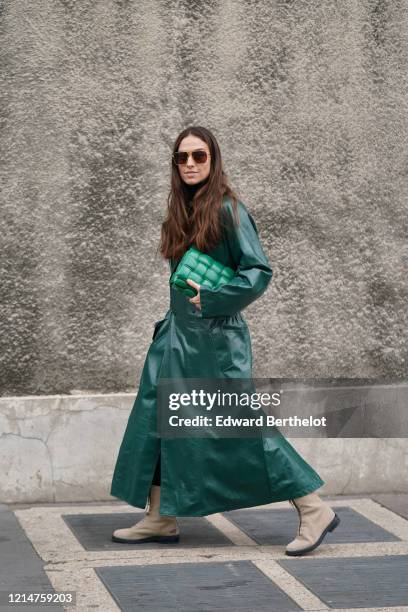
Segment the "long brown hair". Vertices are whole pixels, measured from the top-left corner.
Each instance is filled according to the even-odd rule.
[[[230,197],[233,205],[234,215],[238,222],[237,204],[238,196],[231,188],[226,174],[223,169],[221,151],[214,135],[206,128],[199,126],[191,126],[184,129],[175,140],[172,153],[177,152],[181,141],[190,134],[195,136],[207,143],[211,156],[210,172],[206,181],[197,191],[194,196],[192,210],[190,215],[186,205],[186,189],[177,167],[172,157],[171,184],[170,190],[167,200],[167,216],[162,224],[159,251],[165,259],[180,259],[186,250],[194,243],[200,251],[205,252],[214,248],[221,238],[222,229],[225,219],[222,214],[222,198],[225,194]]]

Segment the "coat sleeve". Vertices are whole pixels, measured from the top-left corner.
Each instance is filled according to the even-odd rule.
[[[203,318],[222,316],[231,316],[241,311],[260,296],[266,289],[272,277],[272,270],[260,243],[257,227],[254,220],[242,202],[238,200],[239,226],[234,222],[232,204],[228,199],[226,206],[230,229],[227,234],[228,245],[235,261],[236,268],[234,277],[227,283],[215,289],[202,285],[200,291],[201,314]]]

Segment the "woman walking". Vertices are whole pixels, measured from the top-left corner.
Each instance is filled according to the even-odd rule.
[[[184,253],[192,246],[235,271],[235,277],[216,289],[188,281],[197,294],[190,298],[170,286],[170,307],[164,317],[155,323],[153,335],[141,376],[139,388],[120,447],[112,480],[111,494],[136,507],[147,509],[144,518],[130,528],[114,530],[113,541],[137,544],[148,541],[177,542],[180,538],[176,516],[203,516],[218,512],[288,500],[299,514],[299,527],[295,538],[286,548],[287,555],[302,555],[317,547],[328,531],[333,530],[339,522],[338,515],[314,492],[325,483],[282,435],[265,438],[159,438],[157,431],[157,386],[159,378],[250,378],[252,374],[252,355],[250,335],[242,310],[264,293],[272,277],[272,271],[261,245],[255,221],[244,204],[230,187],[222,166],[221,152],[213,134],[204,127],[188,127],[179,134],[173,146],[171,184],[166,218],[162,226],[160,250],[163,257],[169,261],[171,275]]]

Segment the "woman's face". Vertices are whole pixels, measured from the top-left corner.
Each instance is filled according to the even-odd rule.
[[[209,176],[211,163],[210,151],[207,143],[202,140],[198,137],[190,134],[183,139],[180,143],[178,149],[179,152],[189,152],[187,163],[178,165],[178,170],[183,181],[189,185],[193,185],[204,180]],[[195,150],[203,150],[207,152],[207,160],[203,163],[196,163],[190,153]]]

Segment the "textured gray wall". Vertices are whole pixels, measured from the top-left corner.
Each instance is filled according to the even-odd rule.
[[[408,29],[407,4],[401,0],[295,0],[120,1],[6,0],[1,17],[1,182],[2,186],[1,243],[1,394],[6,395],[69,393],[75,391],[124,391],[136,388],[155,322],[168,309],[168,265],[156,253],[168,186],[170,147],[178,132],[191,122],[208,126],[218,136],[230,179],[255,218],[275,275],[266,295],[244,312],[252,332],[256,376],[407,376],[406,312],[407,220]]]

